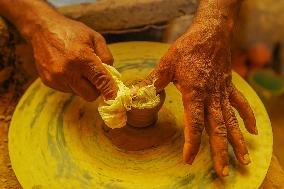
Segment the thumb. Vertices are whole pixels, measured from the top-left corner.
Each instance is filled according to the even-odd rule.
[[[103,36],[100,34],[96,32],[94,34],[93,40],[94,47],[94,51],[96,54],[102,61],[103,62],[109,65],[112,65],[114,60],[113,61],[113,57],[111,53],[111,52],[107,46],[106,42]]]
[[[106,100],[113,99],[115,98],[118,90],[118,88],[110,73],[108,71],[103,65],[99,57],[95,55],[91,55],[89,58],[89,62],[87,64],[86,69],[83,74],[83,76],[89,80],[96,88],[102,95]]]
[[[171,58],[166,54],[165,56],[161,58],[160,62],[156,66],[152,72],[147,76],[139,83],[135,86],[142,87],[148,85],[150,85],[154,83],[157,93],[161,92],[172,80],[173,78],[173,70],[172,72],[170,61],[171,63]]]

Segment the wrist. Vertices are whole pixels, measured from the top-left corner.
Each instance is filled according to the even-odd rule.
[[[235,18],[239,10],[240,6],[243,1],[244,0],[201,0],[199,1],[198,12],[212,12],[213,14],[217,12],[220,14],[221,14],[226,17]]]
[[[28,41],[32,41],[33,37],[40,33],[51,30],[58,25],[62,25],[61,23],[68,19],[56,12],[46,13],[40,13],[36,12],[32,13],[31,11],[29,18],[27,16],[26,19],[21,23],[25,25],[24,26],[22,25],[19,27],[18,27],[21,33]]]
[[[217,23],[222,26],[226,30],[227,30],[231,31],[237,18],[241,4],[242,0],[200,0],[194,23],[201,24],[207,23],[210,25],[214,24],[212,23]]]
[[[19,27],[21,28],[20,31],[24,38],[26,38],[28,41],[32,43],[33,39],[40,34],[46,33],[47,32],[51,32],[54,30],[56,30],[57,26],[62,26],[64,21],[65,23],[67,18],[66,18],[60,15],[51,15],[45,16],[37,15],[34,20],[31,20],[32,25],[31,23],[28,27]]]
[[[43,0],[16,0],[10,1],[4,0],[0,0],[0,9],[1,15],[5,17],[9,20],[15,25],[25,39],[26,38],[29,42],[35,33],[42,31],[49,27],[50,27],[54,24],[58,23],[58,21],[64,19],[64,16],[60,15],[54,8],[49,5]]]

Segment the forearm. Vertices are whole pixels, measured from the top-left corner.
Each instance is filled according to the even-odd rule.
[[[241,4],[243,0],[199,0],[199,4],[193,23],[194,24],[204,25],[205,24],[212,25],[212,23],[218,23],[221,27],[230,32],[231,32],[237,19]]]
[[[43,0],[0,0],[0,15],[6,18],[15,25],[20,32],[27,40],[31,40],[32,37],[35,32],[58,22],[63,16],[59,14],[56,10]]]

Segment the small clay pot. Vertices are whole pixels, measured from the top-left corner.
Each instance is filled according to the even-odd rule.
[[[153,108],[147,108],[143,109],[133,108],[129,111],[127,113],[127,124],[133,127],[140,128],[142,128],[150,126],[156,123],[156,122],[158,118],[158,113],[163,104],[165,100],[165,92],[164,90],[159,93],[160,99],[160,101],[158,105]]]

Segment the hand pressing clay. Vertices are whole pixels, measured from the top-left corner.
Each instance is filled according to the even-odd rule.
[[[199,150],[203,130],[205,129],[209,137],[212,157],[217,174],[222,177],[229,175],[229,169],[228,142],[230,142],[234,150],[236,157],[241,164],[246,165],[250,163],[250,159],[246,144],[243,135],[240,130],[235,114],[232,107],[236,108],[242,117],[248,132],[255,135],[258,133],[254,114],[246,99],[243,95],[235,86],[232,82],[231,57],[231,44],[234,24],[237,17],[242,0],[200,0],[198,9],[192,24],[186,33],[174,42],[166,54],[161,58],[160,62],[152,72],[140,84],[140,87],[154,82],[158,92],[166,87],[172,81],[182,94],[184,109],[185,119],[184,132],[185,142],[183,148],[183,158],[186,163],[192,164]]]
[[[116,98],[112,100],[102,100],[98,108],[99,113],[107,126],[111,128],[120,128],[126,125],[127,120],[127,116],[126,112],[131,110],[132,108],[139,109],[149,109],[153,108],[159,104],[160,100],[159,94],[156,94],[156,90],[153,84],[148,85],[141,87],[135,87],[133,86],[129,88],[121,81],[121,76],[119,72],[113,67],[106,64],[103,64],[108,71],[111,75],[117,86],[118,90]]]

